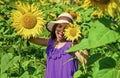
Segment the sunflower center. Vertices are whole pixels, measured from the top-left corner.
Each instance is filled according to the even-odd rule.
[[[102,4],[107,4],[111,1],[109,0],[93,0],[96,2]]]
[[[34,28],[37,22],[37,20],[35,16],[32,14],[28,13],[24,15],[22,21],[24,27],[28,29],[30,29]]]
[[[70,35],[73,37],[75,37],[77,33],[75,28],[72,28],[70,31]]]

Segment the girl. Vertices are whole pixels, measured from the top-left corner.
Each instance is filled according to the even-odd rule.
[[[62,13],[64,14],[59,15],[56,21],[52,21],[47,24],[47,28],[51,33],[51,38],[30,38],[30,41],[37,44],[47,46],[46,52],[47,54],[47,64],[46,69],[45,78],[73,78],[74,72],[77,71],[78,67],[78,64],[77,59],[69,60],[74,57],[74,54],[70,53],[67,53],[66,50],[67,50],[72,46],[72,42],[71,41],[67,41],[65,38],[63,33],[65,28],[66,27],[68,23],[72,23],[73,21],[73,19],[71,15],[67,13]],[[84,59],[84,58],[79,52],[75,52],[75,54],[81,62],[82,62],[86,63],[86,59]],[[83,52],[84,55],[88,54],[85,52]]]

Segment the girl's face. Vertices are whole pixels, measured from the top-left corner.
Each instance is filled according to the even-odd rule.
[[[65,28],[67,25],[67,23],[60,23],[62,24],[57,24],[57,26],[55,30],[56,37],[57,41],[61,41],[59,42],[65,41],[65,38],[63,33]]]

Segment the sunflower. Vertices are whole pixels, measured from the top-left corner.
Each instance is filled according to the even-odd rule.
[[[73,18],[75,22],[80,22],[81,20],[80,16],[80,12],[73,12],[74,8],[72,6],[71,8],[67,8],[65,11],[70,14]]]
[[[70,4],[70,0],[62,0],[62,3],[65,4]]]
[[[46,6],[47,5],[45,1],[44,0],[40,0],[40,4],[43,6]]]
[[[80,6],[82,3],[82,1],[78,0],[73,0],[74,3]]]
[[[55,20],[57,18],[55,13],[51,13],[49,14],[51,18]]]
[[[98,12],[99,11],[94,11],[91,15],[92,17],[101,18],[103,15],[102,11]]]
[[[82,37],[80,35],[81,31],[80,33],[80,28],[76,23],[72,24],[71,23],[65,28],[64,35],[66,39],[71,41],[74,42],[74,40],[78,40],[78,37]]]
[[[49,0],[47,1],[51,4],[55,4],[61,2],[61,0]]]
[[[17,30],[17,34],[22,36],[26,39],[29,39],[32,35],[32,37],[36,37],[37,35],[42,33],[42,29],[45,24],[45,20],[44,22],[42,15],[42,11],[41,10],[37,10],[39,9],[33,5],[35,4],[31,4],[31,5],[27,3],[25,4],[24,4],[19,1],[17,3],[16,1],[17,10],[13,10],[11,14],[11,19],[13,23],[12,24],[13,27]]]
[[[91,4],[95,7],[93,8],[97,8],[103,13],[104,13],[108,12],[110,16],[114,17],[116,12],[120,12],[120,4],[119,6],[120,1],[116,0],[85,0],[84,3],[84,8],[87,9],[87,7],[91,5]]]

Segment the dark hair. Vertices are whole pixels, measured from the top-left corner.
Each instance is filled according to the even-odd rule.
[[[51,34],[51,39],[56,39],[56,36],[55,31],[58,24],[55,24],[52,29]]]

